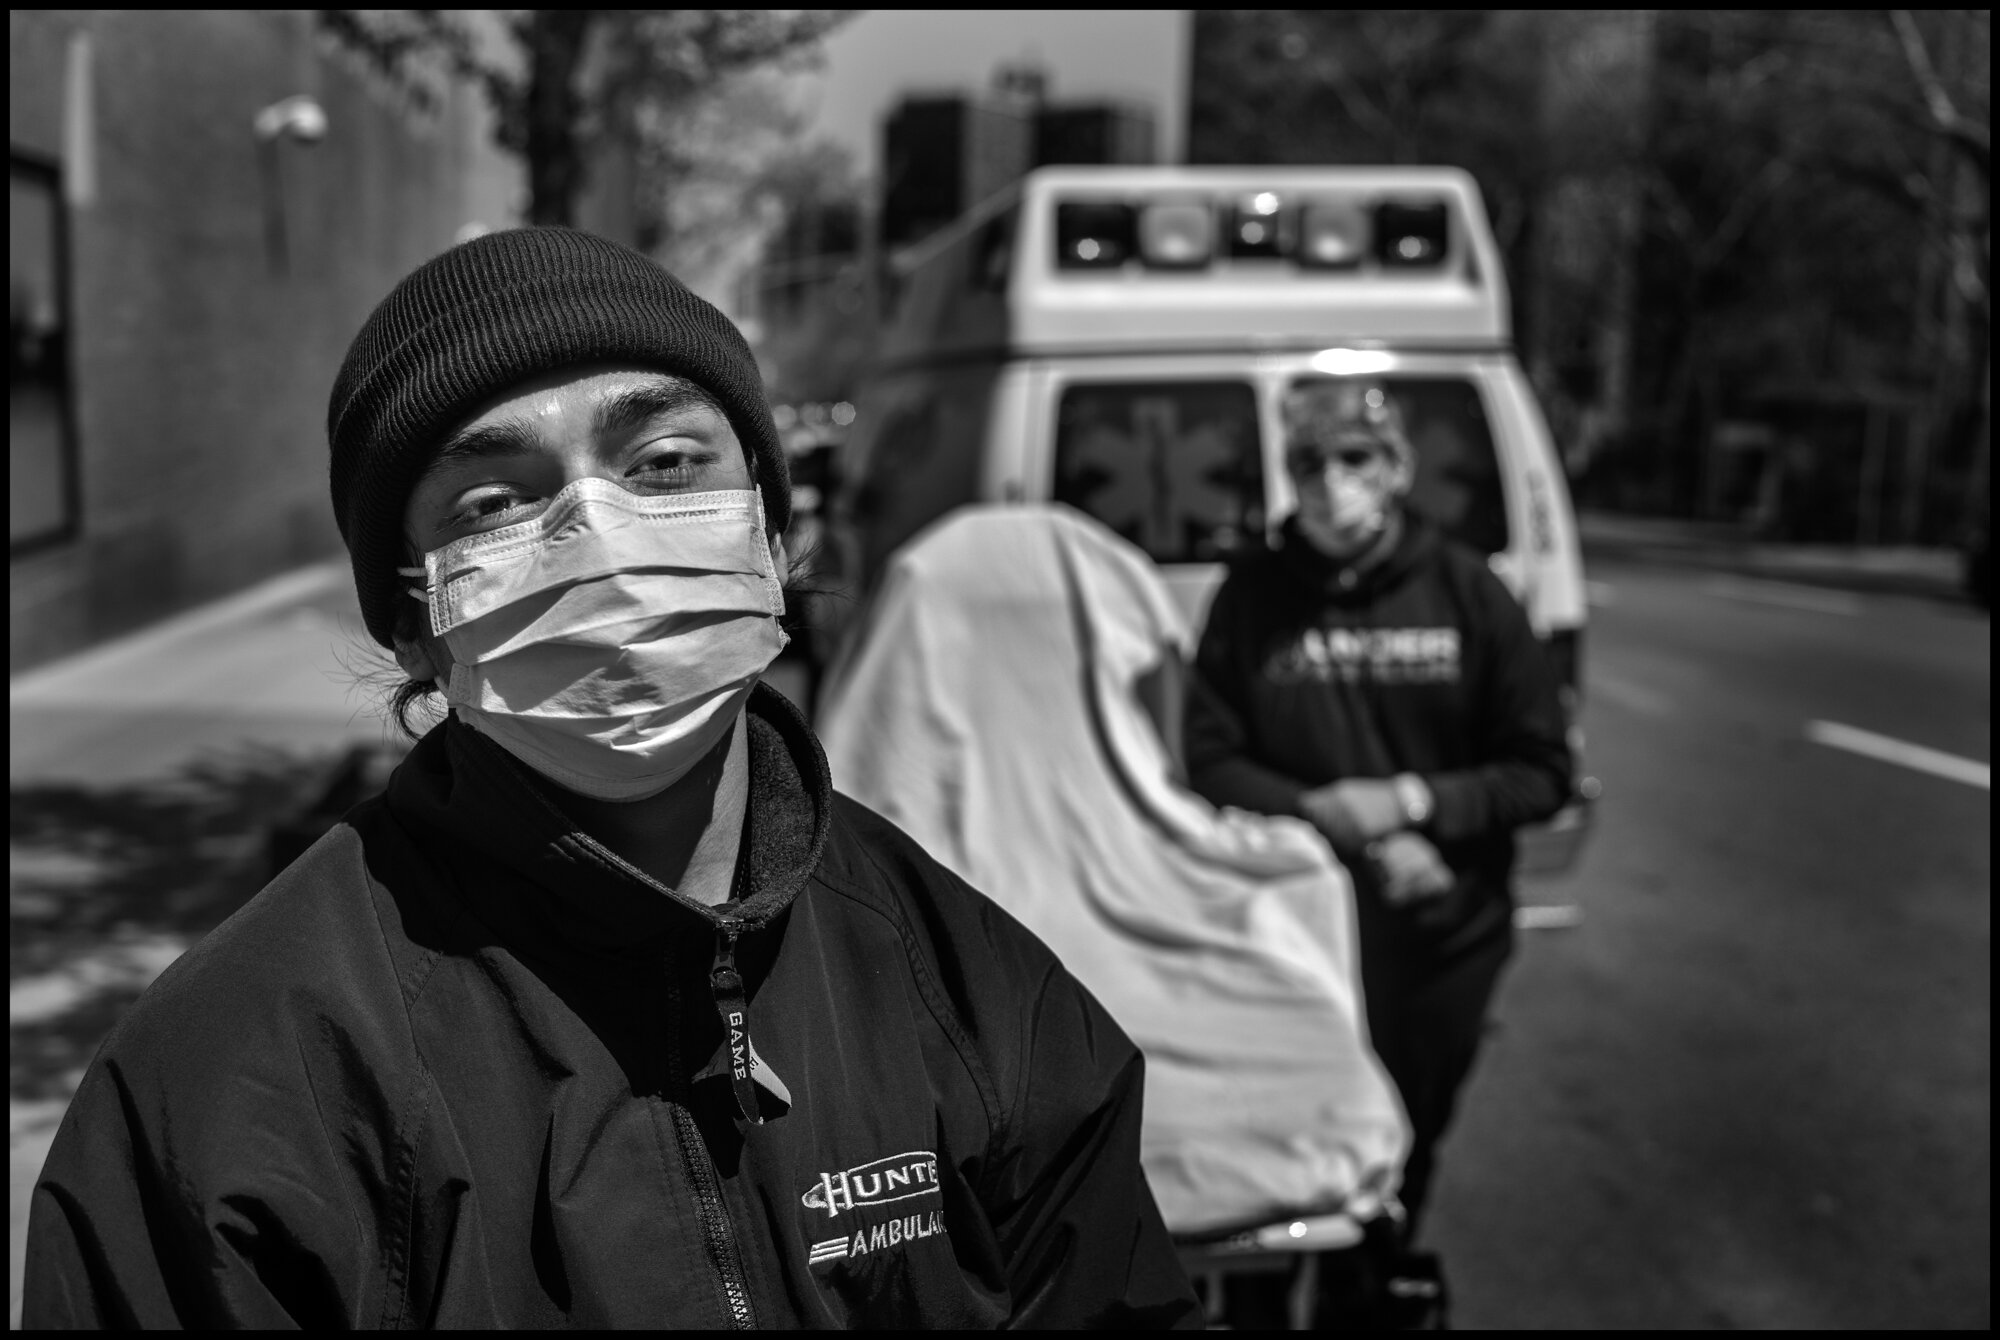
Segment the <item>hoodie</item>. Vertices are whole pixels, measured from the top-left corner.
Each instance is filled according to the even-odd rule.
[[[1345,778],[1385,778],[1412,771],[1430,785],[1435,808],[1423,828],[1458,879],[1443,903],[1396,919],[1412,937],[1435,944],[1473,941],[1504,927],[1510,907],[1515,828],[1553,815],[1568,795],[1572,765],[1555,675],[1519,604],[1474,552],[1447,540],[1426,519],[1406,512],[1401,536],[1384,560],[1364,570],[1323,557],[1288,520],[1275,543],[1234,561],[1211,607],[1196,657],[1197,680],[1187,711],[1186,746],[1191,785],[1214,803],[1274,814],[1300,814],[1303,792]],[[1365,866],[1355,872],[1362,912],[1383,913],[1380,887]]]

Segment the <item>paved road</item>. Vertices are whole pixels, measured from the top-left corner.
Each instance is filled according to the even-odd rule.
[[[1501,997],[1499,1026],[1447,1151],[1432,1224],[1465,1327],[1989,1327],[1990,1322],[1990,624],[1982,613],[1938,602],[1782,585],[1695,571],[1595,563],[1587,663],[1591,768],[1607,784],[1599,831],[1578,872],[1537,896],[1573,895],[1584,916],[1575,929],[1530,933]],[[1876,738],[1924,747],[1978,766],[1900,751]]]

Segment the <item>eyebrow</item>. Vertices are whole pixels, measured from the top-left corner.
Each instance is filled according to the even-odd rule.
[[[506,420],[468,429],[455,434],[444,444],[423,470],[420,480],[428,479],[453,464],[466,460],[528,453],[539,447],[539,439],[527,424],[518,420]]]
[[[629,430],[659,416],[692,408],[705,408],[720,414],[721,410],[712,397],[698,385],[677,377],[663,377],[618,392],[603,399],[595,411],[593,425],[597,434],[606,435]]]
[[[713,397],[698,385],[677,377],[666,376],[612,394],[599,403],[592,418],[595,434],[606,435],[628,431],[662,415],[699,407],[723,414]],[[450,465],[464,460],[531,453],[541,447],[540,439],[532,426],[522,419],[509,419],[465,429],[449,438],[425,468],[421,478],[427,479]]]

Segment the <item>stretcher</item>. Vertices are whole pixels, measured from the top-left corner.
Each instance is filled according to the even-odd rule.
[[[1143,1161],[1162,1214],[1197,1278],[1279,1268],[1361,1241],[1364,1223],[1390,1212],[1408,1129],[1394,1090],[1366,1041],[1349,877],[1322,838],[1303,821],[1214,808],[1185,788],[1177,743],[1190,636],[1171,596],[1143,553],[1076,511],[1055,505],[963,508],[919,535],[893,559],[856,640],[830,674],[816,720],[837,788],[876,809],[1043,938],[1147,1055]]]
[[[1317,1252],[1355,1249],[1363,1242],[1363,1224],[1351,1213],[1341,1213],[1283,1220],[1214,1239],[1181,1239],[1178,1244],[1182,1261],[1212,1319],[1224,1313],[1224,1290],[1232,1277],[1280,1275],[1284,1276],[1284,1316],[1289,1329],[1309,1330],[1317,1282]]]

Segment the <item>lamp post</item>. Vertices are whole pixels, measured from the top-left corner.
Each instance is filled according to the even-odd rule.
[[[317,100],[305,95],[293,95],[268,105],[255,114],[251,128],[258,147],[264,194],[266,257],[274,271],[283,276],[288,268],[283,192],[277,145],[286,137],[308,146],[322,141],[328,128],[327,116]]]

